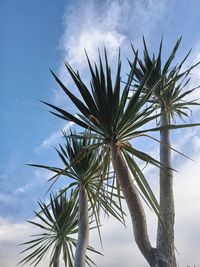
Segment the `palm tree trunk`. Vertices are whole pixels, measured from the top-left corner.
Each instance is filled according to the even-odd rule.
[[[123,158],[122,157],[116,144],[113,144],[111,148],[112,157],[112,161],[113,167],[117,175],[117,178],[121,189],[129,210],[131,216],[133,228],[134,236],[136,242],[138,247],[150,266],[155,267],[159,267],[161,266],[155,265],[156,249],[151,246],[148,235],[147,229],[146,218],[142,204],[137,190],[134,184]]]
[[[164,267],[176,267],[175,251],[174,242],[174,220],[175,214],[174,207],[173,184],[173,174],[172,170],[167,167],[171,167],[171,160],[170,137],[170,129],[163,129],[160,133],[160,162],[166,166],[161,166],[160,171],[160,214],[166,229],[164,229],[163,224],[158,220],[157,241],[157,248],[161,256],[160,259],[159,266]],[[169,117],[166,111],[161,116],[161,126],[169,125]]]
[[[79,207],[78,230],[78,240],[75,255],[75,267],[85,267],[85,261],[86,251],[88,246],[89,238],[89,228],[88,209],[88,198],[86,190],[84,185],[82,184],[80,185],[79,196]]]
[[[59,267],[59,262],[60,250],[58,246],[55,248],[55,250],[53,262],[53,267]]]

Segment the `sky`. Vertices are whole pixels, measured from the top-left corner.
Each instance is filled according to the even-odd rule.
[[[50,114],[47,109],[39,100],[43,100],[63,107],[72,113],[77,111],[57,86],[50,73],[49,68],[53,69],[70,88],[72,92],[77,93],[63,66],[63,61],[68,61],[74,68],[79,70],[86,81],[88,71],[84,54],[85,48],[91,59],[96,61],[99,48],[106,46],[111,64],[114,69],[119,47],[121,47],[122,61],[126,67],[126,58],[132,56],[130,42],[142,52],[142,35],[146,38],[150,51],[156,52],[162,35],[164,40],[164,57],[168,55],[177,39],[182,36],[181,46],[177,56],[177,61],[182,59],[192,47],[192,51],[185,67],[200,60],[200,43],[199,18],[200,2],[193,0],[136,0],[104,0],[100,1],[62,0],[34,0],[0,0],[0,30],[1,34],[0,49],[0,126],[1,130],[0,155],[0,266],[9,267],[14,267],[21,258],[18,254],[21,248],[17,245],[26,240],[36,230],[25,221],[33,218],[33,210],[37,209],[37,200],[48,200],[47,191],[50,185],[47,181],[50,176],[48,172],[29,167],[26,163],[33,163],[59,166],[54,148],[61,140],[61,129],[68,129],[69,125]],[[172,146],[195,160],[194,162],[174,153],[172,162],[178,171],[174,175],[174,185],[176,212],[176,220],[175,229],[176,233],[177,261],[180,266],[200,266],[199,250],[200,244],[200,129],[187,130],[179,130],[173,133]],[[98,266],[104,267],[108,266],[113,267],[130,266],[144,267],[148,266],[137,248],[133,239],[130,219],[128,216],[126,229],[111,218],[105,221],[102,231],[104,246],[103,252],[104,257],[92,256]],[[151,240],[155,245],[156,216],[146,209],[149,231]],[[193,71],[191,80],[188,89],[200,85],[200,71],[198,67]],[[148,175],[150,184],[157,190],[157,171],[150,171]],[[91,244],[101,250],[96,234],[93,230],[90,238]],[[193,121],[199,122],[200,109],[196,107],[193,112]],[[66,179],[62,178],[52,189],[55,191],[66,184]],[[157,154],[157,148],[155,143],[148,152]],[[198,89],[191,98],[199,98]],[[48,258],[40,266],[47,266]]]

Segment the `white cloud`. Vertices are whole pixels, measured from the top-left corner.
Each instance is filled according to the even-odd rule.
[[[18,222],[16,223],[8,219],[2,218],[0,216],[0,265],[4,267],[15,267],[20,260],[25,256],[23,255],[19,255],[19,253],[26,247],[19,246],[21,243],[29,240],[29,236],[36,233],[37,229],[32,225],[26,222]],[[40,266],[43,267],[48,266],[49,262],[49,258],[47,257],[42,261]],[[61,265],[61,267],[65,266]]]
[[[89,29],[85,32],[81,33],[78,37],[72,36],[65,47],[66,51],[68,51],[68,57],[70,64],[81,66],[81,65],[86,63],[84,49],[85,49],[92,60],[96,60],[98,53],[97,48],[100,47],[105,46],[108,51],[109,51],[109,55],[112,54],[116,54],[119,48],[125,37],[124,37],[115,31],[104,31],[100,29],[94,29]]]
[[[82,67],[86,64],[84,50],[85,48],[94,61],[97,55],[97,49],[102,47],[102,44],[106,46],[110,55],[116,55],[119,47],[130,46],[130,42],[144,35],[148,35],[156,26],[157,21],[160,19],[166,7],[166,1],[147,0],[143,1],[132,1],[128,0],[122,1],[118,0],[112,1],[108,0],[100,3],[97,1],[87,1],[87,4],[79,2],[79,8],[75,7],[74,9],[66,9],[63,21],[64,21],[65,32],[64,33],[61,40],[60,46],[63,51],[63,57],[72,64],[76,65],[76,67]]]
[[[57,72],[59,77],[69,89],[69,90],[77,95],[77,90],[73,84],[72,84],[63,62],[65,60],[72,64],[76,71],[77,68],[87,82],[88,72],[86,72],[87,62],[84,50],[85,48],[92,62],[97,61],[98,55],[98,49],[102,50],[103,46],[105,46],[107,50],[111,67],[116,61],[116,57],[118,53],[119,47],[121,47],[121,54],[125,61],[129,53],[132,55],[130,44],[132,41],[136,45],[141,44],[141,36],[143,35],[147,36],[157,27],[157,23],[166,9],[166,1],[147,0],[143,1],[135,1],[127,0],[123,1],[119,0],[114,0],[96,1],[90,0],[86,2],[79,1],[73,6],[66,6],[66,10],[63,17],[64,32],[60,41],[60,46],[62,53],[60,68]],[[62,105],[67,102],[69,108],[71,109],[71,103],[64,93],[59,87],[54,90],[54,98],[53,100],[56,105]],[[59,137],[59,133],[53,132],[50,137],[41,144],[42,148],[48,147],[53,141]]]
[[[200,236],[199,232],[200,218],[200,181],[199,177],[200,169],[200,157],[196,158],[196,163],[188,161],[182,166],[181,170],[175,177],[175,192],[176,214],[176,242],[178,250],[180,254],[177,258],[180,263],[180,266],[186,266],[186,264],[194,265],[199,266],[200,262],[198,253],[200,245]],[[199,150],[198,153],[199,156]]]
[[[60,46],[62,53],[62,62],[58,71],[58,74],[60,78],[68,87],[71,91],[76,92],[72,85],[64,65],[63,61],[66,61],[73,65],[74,68],[79,70],[81,74],[84,72],[87,65],[86,55],[84,50],[86,50],[92,62],[97,60],[98,56],[98,49],[102,49],[105,46],[109,55],[109,60],[111,60],[117,55],[119,48],[124,42],[126,38],[123,34],[119,32],[117,28],[119,25],[119,18],[121,18],[121,10],[118,2],[114,2],[105,6],[105,12],[100,11],[100,8],[97,8],[97,3],[94,1],[87,1],[87,4],[80,2],[79,8],[67,9],[63,17],[64,33],[60,41]],[[64,95],[63,91],[59,88],[54,90],[54,102],[57,104],[63,104],[64,99],[66,99],[66,95]]]
[[[114,61],[118,53],[119,47],[121,47],[121,53],[125,60],[131,53],[130,43],[133,42],[136,47],[141,45],[141,39],[142,35],[148,36],[148,35],[155,30],[163,14],[169,6],[169,1],[146,0],[142,1],[120,0],[111,0],[99,1],[89,0],[86,2],[78,1],[73,5],[67,5],[66,10],[63,16],[63,20],[64,32],[61,38],[59,46],[62,52],[60,68],[57,73],[60,78],[65,84],[71,92],[78,93],[72,84],[63,62],[65,60],[71,64],[76,70],[78,69],[81,74],[84,74],[84,80],[86,81],[88,77],[86,72],[87,62],[84,50],[85,48],[92,62],[97,61],[98,55],[98,49],[102,50],[103,46],[105,46],[107,50],[110,64],[115,66]],[[56,105],[62,105],[67,98],[63,91],[59,88],[53,89],[54,95],[54,99],[53,100]]]
[[[66,74],[66,70],[63,63],[66,60],[82,73],[87,65],[84,49],[86,49],[91,61],[97,61],[98,55],[98,48],[101,50],[105,45],[109,56],[109,60],[112,64],[118,53],[119,47],[121,47],[122,56],[125,55],[125,61],[130,52],[132,56],[130,45],[131,41],[136,45],[141,44],[141,39],[142,35],[148,36],[157,26],[158,22],[166,8],[167,1],[145,0],[146,1],[117,0],[95,1],[89,0],[87,3],[80,1],[72,7],[67,6],[66,11],[63,17],[64,33],[60,41],[60,47],[62,51],[62,62],[58,74],[62,81],[64,81],[70,90],[74,90],[69,81]],[[54,102],[62,104],[66,97],[62,91],[56,89],[54,92]]]
[[[20,249],[18,245],[23,242],[25,237],[27,238],[27,237],[31,231],[29,226],[27,224],[23,223],[16,223],[12,222],[8,219],[0,218],[0,265],[6,267],[12,267],[16,266],[17,262],[19,262],[19,256],[18,256]]]
[[[18,186],[14,192],[14,195],[20,194],[25,192],[30,189],[33,185],[29,183],[29,184],[24,185],[24,186],[19,187]]]
[[[25,234],[27,234],[30,230],[27,224],[25,223],[13,223],[10,221],[3,218],[0,218],[0,240],[3,241],[11,241],[9,240],[16,241],[21,240],[21,237],[22,233]]]
[[[77,67],[84,67],[86,64],[84,49],[86,49],[88,53],[92,60],[96,60],[98,53],[97,49],[102,47],[104,45],[107,47],[109,54],[115,55],[118,51],[119,47],[123,44],[125,37],[122,33],[119,32],[117,28],[119,23],[119,19],[121,14],[121,10],[118,3],[114,2],[111,4],[106,6],[105,13],[100,9],[94,1],[88,1],[86,6],[85,3],[80,5],[79,10],[76,9],[69,13],[67,9],[64,17],[65,31],[63,37],[62,37],[60,46],[63,51],[63,56],[69,63],[73,64]]]
[[[35,150],[36,153],[41,152],[39,151],[45,150],[50,148],[54,145],[57,145],[59,141],[59,139],[63,136],[62,131],[66,131],[69,130],[70,127],[74,125],[74,123],[72,122],[68,122],[66,126],[64,126],[62,130],[60,129],[53,132],[44,140],[42,142]]]

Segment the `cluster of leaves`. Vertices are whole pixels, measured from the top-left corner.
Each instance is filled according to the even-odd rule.
[[[184,97],[195,89],[182,93],[182,89],[189,83],[189,73],[196,65],[181,73],[182,66],[189,54],[180,63],[171,69],[171,65],[180,43],[179,38],[169,58],[162,68],[161,62],[162,42],[161,40],[158,56],[150,57],[144,39],[144,61],[138,58],[138,52],[132,47],[134,54],[134,60],[130,62],[130,71],[123,87],[121,80],[121,62],[119,54],[115,78],[113,83],[111,71],[108,61],[106,50],[104,50],[104,63],[99,53],[99,66],[91,63],[86,53],[91,79],[89,89],[78,73],[66,62],[65,66],[73,81],[82,96],[82,100],[73,94],[55,74],[51,71],[56,81],[78,110],[77,116],[67,111],[49,103],[43,102],[52,109],[51,113],[62,119],[73,122],[84,129],[83,133],[76,134],[73,130],[68,137],[64,132],[65,144],[56,149],[59,157],[64,165],[62,168],[31,164],[35,167],[45,168],[54,173],[50,181],[56,181],[62,174],[73,181],[61,192],[73,190],[73,197],[64,200],[70,205],[62,214],[56,213],[63,209],[59,206],[64,196],[51,196],[50,205],[54,218],[44,203],[39,203],[42,212],[50,222],[50,223],[39,213],[35,214],[47,227],[35,222],[31,223],[45,230],[50,230],[51,235],[44,234],[40,237],[23,244],[30,245],[24,252],[38,246],[36,250],[25,258],[22,262],[28,262],[34,258],[35,267],[53,243],[55,243],[51,258],[52,265],[56,248],[60,252],[62,247],[66,266],[71,266],[74,258],[72,247],[76,245],[76,240],[68,236],[77,232],[77,200],[80,185],[84,184],[88,195],[90,215],[94,220],[99,232],[100,220],[100,209],[124,223],[124,215],[121,205],[121,195],[119,185],[115,178],[115,174],[111,175],[110,168],[112,145],[117,146],[118,152],[125,162],[142,196],[159,217],[159,206],[151,188],[137,163],[136,158],[157,167],[162,166],[159,161],[148,154],[133,147],[130,142],[137,137],[148,136],[147,132],[160,132],[162,127],[157,125],[153,128],[148,128],[149,124],[160,117],[160,107],[165,103],[165,112],[169,112],[171,117],[176,115],[180,117],[187,116],[186,111],[190,105],[196,104],[196,101],[183,101]],[[192,126],[196,124],[178,125],[168,124],[168,128],[173,129]],[[133,82],[135,88],[132,93]],[[87,256],[87,263],[91,262]],[[45,242],[40,247],[41,242]]]
[[[111,215],[124,224],[124,213],[121,208],[121,195],[118,197],[114,184],[112,182],[114,175],[109,176],[109,166],[104,164],[105,157],[102,152],[95,149],[98,144],[98,140],[89,138],[85,135],[81,137],[77,135],[74,131],[71,131],[71,135],[67,136],[63,131],[63,136],[65,140],[64,145],[59,144],[59,149],[55,148],[57,153],[64,166],[63,168],[34,164],[29,164],[30,166],[43,168],[55,173],[49,180],[54,182],[62,175],[70,179],[70,183],[66,188],[62,189],[58,195],[50,195],[50,204],[48,205],[43,202],[38,202],[40,208],[40,212],[35,212],[36,220],[28,222],[46,231],[35,238],[22,244],[28,246],[22,253],[26,253],[31,250],[34,250],[24,258],[20,263],[29,263],[36,266],[48,252],[52,250],[50,262],[51,267],[62,252],[65,265],[67,267],[73,266],[74,260],[74,251],[78,241],[73,236],[78,233],[78,205],[80,205],[78,201],[79,191],[80,186],[84,185],[88,196],[89,204],[89,214],[90,224],[96,224],[90,229],[97,228],[101,242],[100,225],[101,225],[100,216],[100,211],[102,211],[107,215]],[[88,266],[95,263],[86,255],[85,259]],[[87,250],[100,254],[102,254],[89,246]],[[70,192],[69,198],[67,198],[68,192]],[[115,201],[117,196],[119,203]],[[42,223],[37,223],[38,219]]]
[[[35,220],[28,222],[44,231],[31,237],[34,237],[29,241],[23,243],[21,244],[28,247],[20,253],[26,253],[32,250],[19,264],[24,264],[29,263],[34,266],[37,266],[42,259],[46,256],[49,251],[51,251],[50,260],[49,266],[53,266],[54,263],[62,252],[64,261],[66,267],[73,267],[74,257],[74,252],[76,247],[77,241],[73,236],[78,233],[78,203],[76,197],[72,192],[68,198],[65,192],[60,192],[58,195],[50,194],[50,201],[49,205],[48,205],[41,201],[37,202],[41,210],[40,212],[35,212]],[[94,263],[86,254],[86,261],[89,267]],[[97,253],[100,253],[91,247],[88,247],[88,250]]]
[[[199,64],[199,61],[182,72],[183,65],[187,59],[190,54],[191,50],[190,50],[181,62],[173,66],[171,66],[181,42],[182,37],[178,39],[170,55],[164,64],[162,62],[162,54],[163,40],[161,40],[157,57],[154,53],[152,57],[150,56],[145,39],[143,38],[144,51],[143,60],[141,59],[138,60],[138,66],[136,70],[134,82],[135,82],[134,87],[141,83],[145,75],[151,71],[151,74],[146,84],[145,85],[144,90],[147,90],[156,84],[156,88],[154,92],[151,97],[150,102],[156,104],[160,107],[166,110],[174,121],[177,116],[181,119],[188,116],[187,110],[191,110],[188,108],[193,105],[198,105],[197,99],[191,100],[186,100],[186,97],[199,87],[199,86],[190,90],[185,90],[190,80],[190,74],[193,69]],[[136,56],[136,51],[132,45],[132,50]],[[128,63],[131,65],[131,62]]]

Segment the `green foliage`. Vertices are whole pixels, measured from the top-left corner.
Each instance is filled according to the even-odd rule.
[[[121,85],[121,66],[120,55],[118,59],[117,69],[114,84],[112,81],[111,70],[109,66],[106,51],[104,52],[104,65],[101,57],[99,54],[99,66],[96,65],[92,66],[88,56],[87,57],[91,78],[90,89],[86,86],[78,73],[76,73],[68,63],[65,64],[66,68],[77,87],[83,99],[81,100],[70,92],[70,91],[52,71],[52,73],[57,82],[61,87],[80,112],[75,116],[60,108],[45,102],[43,102],[57,112],[51,112],[57,116],[68,121],[72,121],[86,130],[88,139],[96,137],[98,141],[96,145],[89,145],[90,149],[95,149],[99,148],[103,154],[104,161],[104,165],[108,166],[110,162],[110,149],[113,144],[117,145],[125,160],[130,159],[126,161],[134,177],[137,177],[136,181],[142,193],[153,209],[158,215],[158,204],[145,178],[137,165],[134,157],[138,158],[146,162],[159,166],[159,162],[145,153],[132,148],[128,143],[129,140],[140,136],[145,125],[159,117],[161,115],[153,113],[156,108],[151,105],[146,106],[147,101],[149,100],[156,87],[153,87],[149,90],[144,92],[144,87],[148,80],[151,72],[146,74],[137,89],[134,93],[131,98],[128,97],[130,92],[132,80],[136,74],[137,56],[137,52],[131,68],[127,81],[123,89]],[[141,129],[140,135],[136,132]]]
[[[50,261],[49,266],[51,267],[56,259],[62,252],[63,256],[63,259],[65,263],[65,267],[73,267],[74,257],[74,251],[76,247],[77,241],[73,236],[78,232],[78,204],[77,200],[75,196],[72,192],[68,198],[65,193],[61,193],[57,195],[50,194],[50,202],[48,205],[43,202],[39,201],[38,203],[40,208],[40,212],[35,212],[35,220],[29,221],[28,222],[40,229],[43,232],[32,236],[32,240],[22,243],[21,245],[28,247],[20,253],[28,253],[19,264],[24,264],[29,263],[30,265],[37,266],[40,262],[47,254],[51,252],[50,257]],[[90,266],[95,263],[86,255],[86,263]],[[94,248],[88,246],[88,250],[98,253]]]
[[[85,189],[86,189],[89,201],[89,209],[91,217],[96,221],[96,225],[99,233],[100,241],[101,239],[100,230],[99,226],[101,225],[100,216],[100,211],[103,211],[107,215],[111,215],[124,224],[124,213],[121,208],[121,195],[117,196],[116,188],[112,182],[113,176],[109,176],[109,167],[107,157],[101,150],[97,149],[99,146],[99,140],[88,138],[86,133],[82,135],[78,135],[72,130],[70,136],[68,136],[64,133],[65,145],[59,145],[59,149],[55,148],[60,159],[64,166],[63,168],[52,167],[43,165],[31,164],[30,165],[35,167],[44,168],[55,173],[49,180],[57,180],[62,175],[69,179],[68,181],[69,185],[62,191],[68,191],[72,189],[76,198],[78,199],[80,185],[84,185]],[[118,199],[119,203],[116,203]]]
[[[183,60],[178,64],[172,65],[181,42],[181,38],[177,40],[175,45],[168,58],[164,64],[162,64],[162,52],[163,40],[161,40],[157,56],[154,55],[150,57],[146,42],[144,38],[143,39],[144,50],[143,59],[138,59],[139,65],[136,69],[136,73],[134,81],[135,85],[134,86],[138,87],[143,79],[145,75],[151,71],[149,78],[143,90],[150,90],[152,87],[157,86],[153,93],[150,101],[162,108],[169,113],[172,119],[173,119],[177,116],[182,119],[185,117],[188,117],[187,111],[191,105],[199,105],[196,99],[189,101],[184,98],[186,97],[199,87],[189,90],[185,90],[190,80],[190,73],[199,63],[199,62],[182,71],[185,62],[190,54],[191,49],[187,54]],[[132,45],[132,49],[135,55],[137,53]]]

